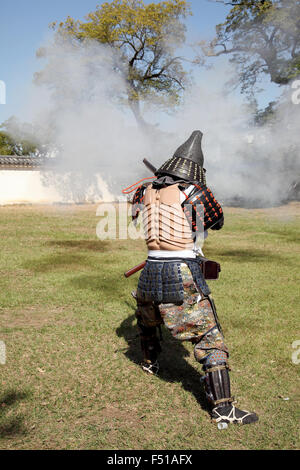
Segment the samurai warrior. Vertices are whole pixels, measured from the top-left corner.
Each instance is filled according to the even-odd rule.
[[[149,374],[158,374],[159,370],[158,356],[161,351],[160,340],[157,330],[163,324],[167,327],[173,337],[180,341],[190,341],[194,346],[194,358],[203,366],[205,394],[211,405],[211,418],[216,422],[246,424],[257,421],[258,417],[255,413],[237,408],[231,393],[228,360],[229,354],[219,322],[210,289],[206,282],[203,268],[206,263],[201,247],[209,230],[220,230],[225,222],[222,208],[206,184],[206,171],[203,167],[204,161],[201,144],[203,133],[197,129],[155,173],[155,179],[138,187],[132,199],[133,207],[132,217],[136,221],[138,214],[142,215],[148,254],[147,260],[139,278],[136,294],[137,307],[136,314],[143,356],[142,369]]]

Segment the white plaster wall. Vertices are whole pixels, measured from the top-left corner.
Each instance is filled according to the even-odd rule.
[[[42,204],[65,203],[71,203],[75,201],[70,200],[66,201],[58,192],[54,186],[47,187],[42,184],[41,179],[41,175],[39,171],[28,171],[0,170],[0,205],[30,203]],[[97,176],[98,185],[100,185],[103,193],[103,198],[98,197],[91,200],[87,197],[88,202],[112,201],[114,199],[107,189],[107,188],[100,176]]]

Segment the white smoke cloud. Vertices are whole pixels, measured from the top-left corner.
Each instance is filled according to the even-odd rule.
[[[228,68],[216,70],[215,90],[209,85],[195,85],[186,92],[184,105],[167,119],[163,119],[165,132],[157,126],[148,131],[147,135],[138,128],[126,106],[121,106],[121,99],[125,96],[126,84],[114,67],[115,56],[105,47],[93,42],[80,46],[60,41],[46,46],[47,64],[38,78],[39,85],[34,86],[30,99],[32,119],[49,132],[51,142],[59,151],[59,163],[54,172],[45,172],[44,177],[45,184],[54,184],[67,200],[79,201],[96,199],[103,196],[103,190],[109,189],[113,197],[119,196],[122,188],[145,176],[150,176],[149,171],[143,168],[142,160],[145,155],[154,165],[159,166],[187,139],[194,130],[199,129],[204,133],[203,146],[208,183],[221,201],[229,201],[236,197],[243,198],[245,203],[255,200],[260,205],[280,202],[283,198],[282,192],[287,190],[300,166],[296,156],[291,154],[289,149],[294,148],[297,154],[299,147],[299,135],[297,125],[300,107],[296,105],[287,97],[284,104],[278,111],[277,123],[272,127],[254,128],[249,126],[251,111],[235,97],[223,94],[223,74],[228,74]],[[156,123],[162,118],[161,114],[155,116],[152,111],[151,117]],[[99,183],[99,174],[105,183]]]
[[[226,96],[220,92],[212,92],[203,87],[196,87],[190,94],[180,115],[175,118],[174,125],[177,129],[185,129],[186,133],[196,125],[204,133],[203,144],[208,184],[213,186],[220,199],[232,202],[234,198],[246,205],[265,205],[276,204],[284,200],[292,182],[296,179],[300,179],[300,166],[299,151],[300,145],[299,128],[300,107],[292,103],[292,88],[282,95],[282,103],[278,108],[273,123],[267,123],[260,127],[252,125],[253,118],[250,108],[229,95]]]

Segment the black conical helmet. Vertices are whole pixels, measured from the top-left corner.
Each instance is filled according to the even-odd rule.
[[[196,130],[191,135],[188,140],[179,147],[171,158],[164,163],[155,173],[158,176],[168,175],[175,176],[188,181],[194,181],[205,182],[205,171],[203,168],[204,159],[202,151],[201,144],[203,134],[200,130]]]

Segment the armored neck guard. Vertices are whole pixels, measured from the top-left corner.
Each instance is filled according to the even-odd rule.
[[[167,175],[164,176],[161,176],[154,180],[152,184],[153,189],[159,189],[163,187],[170,186],[176,184],[182,185],[181,184],[185,185],[190,183],[191,184],[193,183],[188,181]]]

